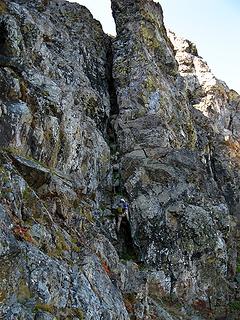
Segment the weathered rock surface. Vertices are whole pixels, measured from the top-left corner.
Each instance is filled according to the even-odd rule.
[[[232,249],[231,236],[233,221],[239,207],[239,168],[236,149],[239,145],[239,96],[212,75],[208,67],[198,55],[195,46],[186,40],[180,40],[173,36],[175,48],[170,44],[163,24],[162,12],[160,6],[151,2],[140,1],[113,1],[114,16],[116,20],[118,35],[114,43],[114,73],[118,98],[119,114],[115,125],[121,152],[122,173],[125,189],[131,202],[131,228],[134,242],[138,249],[143,263],[154,268],[163,275],[161,284],[157,294],[159,299],[168,296],[195,306],[200,305],[216,311],[229,299],[229,283],[225,281],[233,274],[231,263],[235,258]],[[179,65],[179,74],[174,54],[174,48]]]
[[[55,319],[120,320],[238,319],[240,306],[239,273],[239,201],[240,191],[239,150],[240,127],[239,110],[240,96],[221,81],[216,79],[191,42],[166,31],[163,22],[163,14],[160,5],[150,0],[112,0],[112,8],[117,27],[117,37],[113,39],[103,33],[101,26],[85,7],[62,0],[45,1],[1,0],[0,5],[0,216],[0,319],[51,320]],[[123,219],[120,231],[116,232],[114,204],[119,197],[127,198],[130,208],[130,220]]]

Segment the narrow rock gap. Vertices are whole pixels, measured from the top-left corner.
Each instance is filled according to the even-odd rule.
[[[123,218],[121,226],[118,235],[118,241],[115,247],[116,247],[117,250],[120,258],[126,260],[132,260],[136,262],[138,261],[138,253],[135,245],[134,244],[131,232],[131,227],[129,221],[125,218]]]
[[[111,162],[113,170],[112,193],[111,192],[112,205],[115,197],[120,196],[125,198],[125,192],[123,182],[121,176],[121,171],[119,146],[118,142],[117,135],[114,128],[114,123],[116,119],[119,114],[119,107],[117,99],[117,95],[113,75],[113,39],[109,37],[109,49],[107,55],[107,66],[106,70],[107,74],[109,95],[110,99],[110,116],[108,120],[107,127],[107,140],[110,148],[111,154]],[[131,226],[129,222],[126,217],[123,217],[120,229],[118,233],[117,232],[118,240],[114,244],[115,247],[120,257],[125,260],[131,260],[138,261],[138,255],[137,250],[132,237],[131,230]],[[117,216],[116,218],[116,226],[117,224]]]
[[[240,199],[236,198],[235,190],[232,185],[229,182],[225,185],[223,185],[223,178],[226,173],[218,161],[214,153],[214,151],[212,151],[212,153],[210,157],[210,163],[212,174],[212,176],[223,196],[228,206],[230,215],[236,216],[238,213],[238,204],[239,200]]]
[[[119,113],[119,108],[117,100],[117,95],[114,81],[113,74],[113,38],[109,37],[109,48],[107,54],[107,66],[106,71],[107,73],[108,87],[110,99],[110,107],[111,105],[110,113],[110,117],[114,115],[118,115]]]
[[[3,56],[7,55],[7,33],[6,26],[4,22],[1,22],[0,25],[0,55],[4,55]]]

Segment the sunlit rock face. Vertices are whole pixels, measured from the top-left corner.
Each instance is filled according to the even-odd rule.
[[[1,62],[3,67],[1,71],[2,97],[2,103],[1,132],[4,137],[1,142],[1,146],[21,149],[22,154],[33,157],[49,166],[60,170],[75,177],[80,188],[87,189],[94,191],[98,186],[98,182],[107,174],[108,166],[103,160],[109,158],[109,149],[102,136],[105,129],[105,123],[110,111],[110,106],[106,71],[109,40],[102,30],[100,23],[94,20],[87,9],[76,4],[60,1],[52,1],[49,5],[43,1],[11,1],[3,10],[1,18],[2,42]]]
[[[235,257],[230,257],[228,245],[233,217],[238,213],[239,203],[239,173],[237,156],[239,133],[239,96],[228,88],[225,83],[216,79],[205,62],[198,56],[196,47],[189,41],[178,38],[170,32],[171,45],[164,26],[161,8],[158,4],[146,1],[113,1],[113,9],[118,34],[114,44],[114,61],[113,68],[119,107],[116,129],[122,154],[121,161],[125,189],[131,202],[132,212],[131,219],[132,235],[143,262],[164,275],[161,286],[166,289],[158,290],[159,297],[168,295],[196,304],[199,300],[208,307],[211,299],[211,307],[218,305],[219,301],[226,301],[228,294],[227,284],[223,279],[229,276],[232,271],[228,264]]]
[[[238,260],[239,192],[239,114],[240,96],[215,77],[198,53],[194,44],[165,30],[161,6],[150,0],[111,0],[118,35],[114,39],[104,34],[101,26],[84,6],[61,0],[45,1],[1,0],[0,5],[0,256],[0,319],[49,320],[57,319],[122,320],[239,319],[239,264]],[[125,198],[129,206],[129,219],[123,217],[119,231],[117,209],[120,198]]]

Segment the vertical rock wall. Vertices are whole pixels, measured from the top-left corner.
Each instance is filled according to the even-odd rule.
[[[103,33],[101,26],[85,7],[62,0],[44,1],[0,0],[0,244],[0,318],[8,320],[22,319],[26,320],[77,319],[95,320],[160,319],[169,320],[192,319],[238,319],[239,312],[237,247],[238,243],[239,193],[239,95],[213,76],[206,63],[199,57],[193,44],[165,31],[161,6],[150,0],[112,0],[112,8],[117,27],[117,37],[113,39]],[[116,229],[115,201],[122,196],[129,202],[130,220],[123,219],[119,233]]]
[[[119,106],[119,115],[116,122],[116,129],[121,152],[120,159],[125,191],[131,203],[131,223],[132,237],[144,264],[155,270],[149,286],[158,289],[148,293],[150,297],[162,299],[168,295],[172,301],[184,301],[197,309],[220,311],[222,304],[229,300],[230,288],[227,281],[233,274],[235,254],[232,238],[236,230],[236,218],[239,206],[239,164],[238,160],[239,128],[239,96],[214,77],[207,65],[198,55],[195,46],[186,40],[176,38],[174,34],[170,34],[174,47],[169,41],[163,22],[163,17],[160,5],[151,1],[112,1],[113,14],[117,25],[117,37],[114,43],[114,66],[113,71]]]

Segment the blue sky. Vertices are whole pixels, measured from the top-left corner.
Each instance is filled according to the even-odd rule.
[[[178,35],[185,37],[197,44],[199,54],[206,60],[215,75],[226,82],[230,88],[232,88],[240,93],[240,42],[239,38],[240,30],[240,0],[159,0],[164,10],[164,18],[166,27],[171,29]],[[111,15],[110,0],[76,0],[70,2],[77,2],[89,8],[95,18],[101,21],[104,31],[111,34],[115,34],[115,26]]]
[[[240,1],[232,0],[160,0],[164,11],[165,24],[179,35],[187,38],[196,43],[199,53],[208,63],[214,74],[219,78],[225,81],[229,87],[234,89],[240,93],[240,42],[239,38],[240,28]]]

